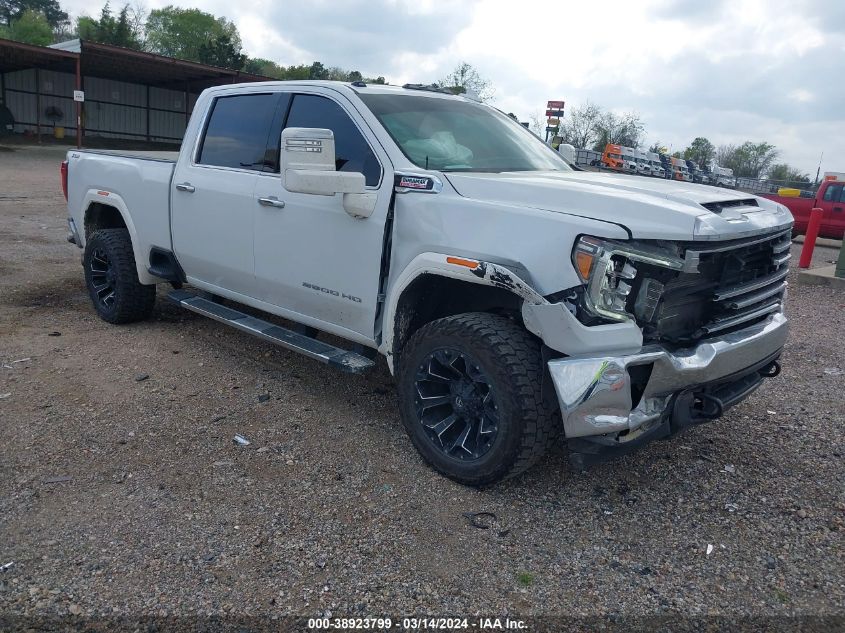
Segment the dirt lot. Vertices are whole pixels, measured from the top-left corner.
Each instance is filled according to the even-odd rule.
[[[0,150],[0,565],[15,561],[0,577],[0,614],[253,615],[503,614],[777,616],[845,613],[845,411],[843,325],[845,292],[791,285],[788,310],[795,324],[781,374],[721,420],[583,474],[569,473],[564,449],[558,449],[526,475],[487,490],[466,489],[439,476],[422,464],[400,426],[391,378],[384,364],[368,377],[347,376],[166,304],[162,292],[152,321],[125,327],[110,326],[96,318],[84,290],[78,248],[67,243],[56,148]],[[464,512],[495,512],[492,530],[469,527]],[[835,250],[818,249],[816,263],[835,259]],[[236,432],[253,441],[247,448],[232,443]]]

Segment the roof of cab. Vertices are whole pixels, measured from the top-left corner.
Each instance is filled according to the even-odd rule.
[[[288,80],[286,81],[276,81],[256,82],[222,85],[207,89],[210,92],[218,93],[223,92],[232,92],[247,88],[254,92],[256,88],[293,87],[322,87],[336,90],[346,94],[403,94],[423,96],[432,98],[455,99],[465,101],[476,102],[463,96],[417,88],[407,88],[400,86],[381,84],[374,84],[354,85],[349,82],[320,80]]]

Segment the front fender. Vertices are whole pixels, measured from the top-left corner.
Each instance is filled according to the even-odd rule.
[[[470,283],[505,289],[522,298],[525,303],[531,305],[547,305],[548,301],[517,274],[507,267],[500,264],[439,253],[427,252],[416,256],[400,274],[388,293],[383,316],[382,340],[378,350],[386,357],[390,371],[394,371],[395,319],[399,301],[404,291],[416,280],[424,275],[437,275]]]

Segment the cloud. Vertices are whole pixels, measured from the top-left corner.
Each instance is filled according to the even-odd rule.
[[[636,110],[647,124],[647,137],[683,149],[695,136],[706,136],[717,144],[767,140],[781,148],[782,159],[814,174],[820,152],[825,151],[825,169],[845,169],[845,118],[840,105],[845,102],[845,1],[832,0],[611,0],[556,5],[533,0],[516,3],[501,0],[443,1],[427,0],[297,0],[232,3],[228,0],[197,0],[190,5],[237,22],[247,53],[288,65],[314,62],[358,70],[367,76],[383,75],[392,83],[437,81],[463,60],[472,64],[496,87],[496,107],[517,113],[523,121],[542,110],[547,99],[564,99],[569,107],[590,100],[615,111]],[[63,4],[75,12],[99,13],[101,1],[73,0]],[[166,0],[146,0],[149,9],[169,4]]]
[[[284,2],[259,0],[248,5],[239,5],[237,10],[245,15],[237,21],[239,25],[248,18],[252,23],[240,29],[245,48],[253,55],[272,59],[285,65],[322,61],[325,65],[356,69],[367,75],[387,75],[414,70],[405,66],[410,62],[426,67],[428,58],[447,47],[460,30],[467,24],[470,16],[466,6],[460,3],[404,2],[397,0],[345,0],[340,2],[325,0],[288,0]],[[289,48],[279,50],[271,39],[264,35],[264,30],[274,30],[283,36]],[[225,12],[221,1],[221,13]]]

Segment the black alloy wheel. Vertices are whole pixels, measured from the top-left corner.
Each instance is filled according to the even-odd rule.
[[[442,474],[460,483],[475,486],[489,485],[525,471],[539,460],[552,440],[559,417],[547,408],[542,395],[544,365],[538,339],[513,319],[490,313],[463,313],[434,320],[420,327],[401,348],[396,370],[398,399],[402,422],[414,446],[425,461]]]
[[[116,270],[104,248],[93,248],[89,260],[89,271],[92,288],[92,298],[96,297],[96,300],[104,310],[109,311],[113,309],[116,297]]]
[[[141,284],[138,277],[132,242],[127,229],[101,229],[88,236],[83,257],[83,263],[86,285],[94,307],[101,318],[110,323],[127,323],[147,319],[153,310],[156,294],[156,285]]]
[[[416,392],[415,405],[418,418],[433,446],[448,457],[464,461],[477,460],[489,451],[498,434],[499,412],[489,379],[480,368],[477,361],[464,352],[450,348],[441,348],[430,353],[419,366],[415,384]]]

